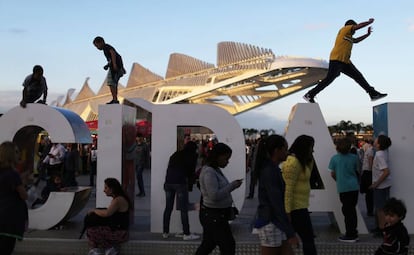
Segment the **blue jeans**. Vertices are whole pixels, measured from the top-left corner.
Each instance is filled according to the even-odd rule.
[[[302,242],[303,248],[303,254],[306,255],[316,255],[317,253],[314,241],[314,235],[313,228],[311,220],[308,209],[304,208],[305,209],[299,209],[291,211],[290,216],[291,214],[291,221],[295,231],[297,232]]]
[[[380,189],[376,188],[373,190],[374,202],[374,206],[376,211],[377,211],[383,208],[386,202],[390,197],[390,187],[385,187],[387,188]]]
[[[136,166],[135,170],[136,174],[137,183],[139,191],[139,194],[145,194],[143,179],[143,175],[144,167],[141,165],[136,165]]]
[[[163,233],[169,233],[169,228],[171,215],[174,205],[175,198],[177,195],[177,210],[180,210],[181,214],[181,220],[183,227],[183,231],[186,236],[190,234],[189,226],[188,209],[188,187],[187,183],[181,184],[169,184],[165,183],[164,188],[166,196],[166,205],[163,216]]]

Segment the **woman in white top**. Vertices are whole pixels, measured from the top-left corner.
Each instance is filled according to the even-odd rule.
[[[385,220],[385,216],[382,210],[384,206],[390,195],[391,179],[388,158],[388,149],[392,144],[391,140],[388,136],[384,135],[379,135],[374,142],[374,147],[376,151],[373,162],[372,169],[372,184],[369,188],[374,190],[374,206],[376,211],[377,221],[377,227],[381,229],[384,227]]]

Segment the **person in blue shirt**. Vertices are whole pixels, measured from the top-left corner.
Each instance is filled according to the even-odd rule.
[[[345,235],[339,237],[338,240],[344,242],[354,242],[358,241],[356,204],[357,206],[359,190],[358,156],[350,152],[351,146],[351,142],[347,137],[336,141],[336,149],[338,153],[331,158],[328,167],[332,177],[336,182],[340,200],[342,204],[342,210],[345,220],[345,225],[346,231]]]

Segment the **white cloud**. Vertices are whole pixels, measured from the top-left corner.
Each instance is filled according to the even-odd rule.
[[[308,23],[310,24],[305,24],[305,29],[307,30],[314,31],[319,30],[323,30],[328,27],[328,24],[326,23]]]
[[[412,32],[413,30],[414,32],[414,18],[409,18],[407,21],[408,27],[408,31]]]

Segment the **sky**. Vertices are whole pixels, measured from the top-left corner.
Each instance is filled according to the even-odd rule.
[[[21,99],[22,82],[36,64],[42,65],[49,89],[48,103],[73,88],[79,91],[88,76],[91,89],[97,92],[105,79],[106,73],[102,68],[106,61],[102,53],[93,46],[92,41],[97,35],[101,36],[119,52],[129,73],[134,62],[138,63],[155,73],[165,77],[170,53],[181,53],[216,65],[218,42],[231,41],[249,44],[272,50],[276,56],[296,56],[328,60],[337,32],[349,18],[360,23],[374,17],[373,31],[370,37],[354,46],[351,59],[355,66],[362,72],[369,83],[379,91],[388,94],[386,98],[372,103],[368,95],[349,77],[342,75],[316,97],[327,125],[334,125],[345,119],[357,123],[372,124],[372,108],[376,105],[389,102],[413,102],[412,81],[409,74],[414,71],[414,0],[380,1],[339,1],[313,0],[281,1],[269,0],[247,1],[234,0],[218,1],[160,0],[144,1],[129,0],[115,1],[77,0],[67,1],[45,0],[34,1],[26,0],[0,0],[0,95],[0,114],[17,105]],[[301,98],[307,91],[303,90],[294,94],[242,114],[236,117],[243,128],[272,129],[282,132],[294,104],[306,102]],[[357,31],[355,36],[365,35],[367,27]],[[128,74],[119,80],[125,85],[128,79]]]

